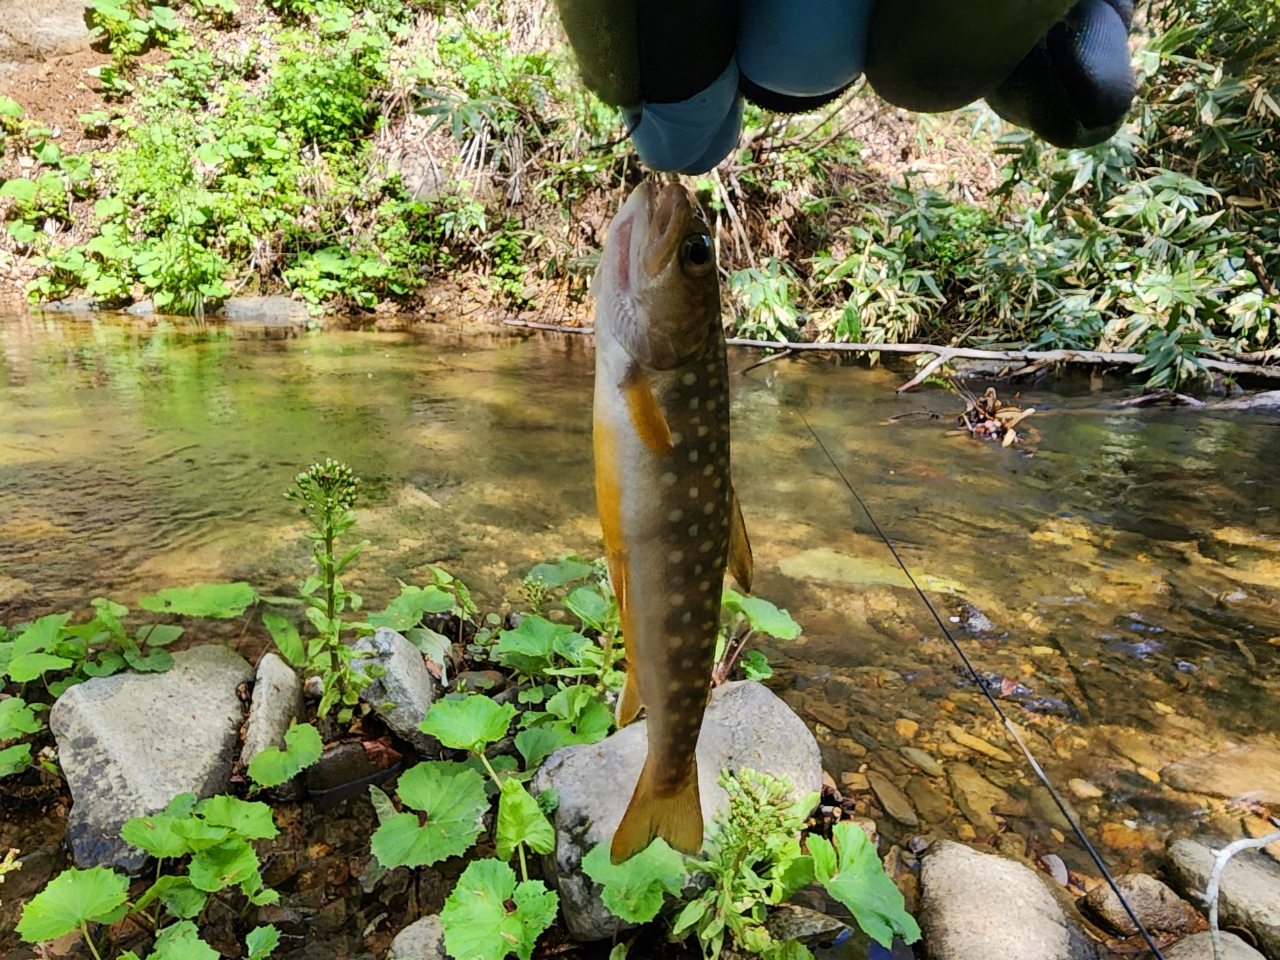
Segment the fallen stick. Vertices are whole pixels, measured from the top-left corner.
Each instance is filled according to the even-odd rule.
[[[594,335],[594,328],[572,327],[561,325],[508,319],[502,321],[503,325],[556,332],[565,333]]]
[[[728,345],[783,350],[864,353],[880,352],[909,354],[934,353],[947,359],[956,358],[996,360],[1015,360],[1050,363],[1066,362],[1099,365],[1138,365],[1146,359],[1145,354],[1073,350],[1065,349],[1045,351],[1021,350],[991,350],[923,344],[817,343],[782,341],[764,341],[730,337],[727,341]],[[1240,362],[1200,358],[1200,362],[1205,368],[1222,372],[1244,374],[1280,379],[1280,366],[1263,366]]]

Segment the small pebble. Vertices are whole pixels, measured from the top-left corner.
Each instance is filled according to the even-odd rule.
[[[864,792],[869,790],[870,788],[868,779],[864,773],[852,772],[846,772],[841,775],[841,783],[847,792],[851,793]]]
[[[1070,780],[1068,785],[1073,794],[1078,798],[1085,799],[1101,798],[1104,794],[1102,790],[1088,781],[1078,778]]]
[[[1151,769],[1144,767],[1138,767],[1137,772],[1143,777],[1153,783],[1157,784],[1161,782],[1160,775]]]
[[[919,724],[913,720],[902,718],[895,720],[894,727],[896,732],[905,739],[910,740],[914,738],[919,729]]]
[[[962,823],[957,828],[957,835],[961,840],[972,841],[976,839],[976,832],[973,826],[967,823]]]
[[[1068,885],[1070,881],[1068,870],[1063,860],[1057,854],[1049,854],[1041,858],[1041,863],[1044,868],[1053,878],[1057,882],[1064,887]]]

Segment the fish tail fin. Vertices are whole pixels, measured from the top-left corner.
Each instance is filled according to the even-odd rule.
[[[630,668],[625,675],[624,687],[618,702],[616,714],[616,722],[618,727],[626,726],[633,721],[643,705],[635,670]]]
[[[687,780],[674,794],[660,795],[656,789],[658,778],[647,760],[626,812],[612,840],[611,859],[613,863],[620,863],[643,851],[653,839],[660,836],[675,850],[694,856],[702,849],[703,825],[696,763],[691,769]]]

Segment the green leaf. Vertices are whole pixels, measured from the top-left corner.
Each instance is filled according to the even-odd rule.
[[[165,672],[172,668],[174,662],[172,655],[162,648],[153,650],[145,656],[134,650],[125,649],[123,653],[123,658],[129,666],[140,672]]]
[[[563,744],[584,744],[595,743],[608,735],[613,724],[613,714],[601,700],[594,688],[584,685],[577,685],[563,689],[547,702],[547,711],[553,715],[560,717],[562,721],[552,724],[554,731]]]
[[[175,832],[175,825],[179,822],[178,818],[165,814],[155,814],[131,819],[125,823],[120,832],[121,839],[161,860],[180,857],[190,853],[193,849],[184,837]]]
[[[0,701],[0,742],[15,739],[20,736],[38,732],[42,725],[35,715],[33,708],[17,697],[10,697]]]
[[[739,659],[748,680],[761,681],[771,677],[773,673],[772,668],[767,659],[760,651],[751,650]]]
[[[485,859],[471,862],[463,873],[440,914],[447,953],[457,960],[499,960],[513,952],[522,960],[529,960],[538,937],[554,920],[558,905],[556,893],[547,891],[542,881],[527,881],[517,885],[515,874],[507,864],[495,859]],[[514,910],[507,907],[508,900],[514,904]]]
[[[140,627],[136,634],[136,638],[140,643],[153,647],[163,647],[171,643],[183,634],[184,628],[175,625],[156,624]]]
[[[206,823],[202,818],[190,817],[176,818],[172,826],[174,834],[186,841],[189,848],[194,852],[202,851],[217,845],[231,837],[231,832],[228,828]]]
[[[273,613],[264,613],[263,621],[285,660],[297,667],[305,666],[307,660],[305,647],[295,626],[285,618]]]
[[[482,828],[481,820],[488,807],[483,778],[472,770],[424,761],[400,776],[397,792],[404,805],[425,815],[425,824],[416,813],[401,813],[386,819],[372,836],[371,850],[382,865],[389,868],[400,866],[426,866],[463,853],[473,845]]]
[[[273,787],[292,779],[318,759],[323,751],[323,743],[315,727],[307,723],[299,724],[294,723],[284,737],[286,746],[284,752],[272,744],[253,757],[248,768],[248,774],[254,782],[263,787]]]
[[[471,696],[461,700],[437,700],[419,727],[422,732],[435,737],[447,748],[479,752],[485,745],[502,739],[516,713],[515,707],[510,704],[498,704],[486,696]]]
[[[572,590],[564,600],[564,606],[580,620],[597,630],[605,631],[616,616],[616,609],[595,587],[583,585]]]
[[[556,640],[572,633],[572,628],[566,624],[556,624],[540,616],[526,616],[515,630],[500,631],[496,650],[498,662],[526,676],[535,677],[544,674],[551,668]]]
[[[230,828],[238,835],[247,839],[273,839],[279,832],[274,823],[271,809],[266,803],[245,801],[229,795],[217,795],[200,802],[195,811],[209,824]]]
[[[14,657],[9,664],[8,673],[10,678],[16,682],[23,683],[38,679],[46,672],[54,670],[65,670],[75,665],[73,660],[40,652],[19,655]]]
[[[64,871],[47,884],[43,890],[24,905],[21,918],[16,927],[18,933],[26,942],[42,942],[58,938],[88,922],[113,922],[122,916],[127,897],[128,880],[104,866],[100,866],[87,870],[72,868]]]
[[[272,954],[278,947],[281,935],[279,930],[273,925],[255,927],[246,937],[246,945],[249,951],[249,956],[246,960],[264,960]]]
[[[97,200],[94,205],[94,213],[101,220],[108,220],[123,213],[125,209],[125,205],[119,197],[112,196]]]
[[[16,119],[21,118],[24,114],[24,109],[17,102],[6,96],[0,95],[0,116],[4,116]]]
[[[23,178],[17,178],[6,181],[0,188],[0,196],[13,196],[21,202],[30,202],[35,199],[37,192],[37,187],[34,181]]]
[[[153,951],[147,960],[220,960],[220,954],[200,938],[196,924],[188,919],[164,928],[157,936]]]
[[[170,913],[181,919],[193,919],[203,910],[208,898],[204,892],[195,889],[187,876],[166,875],[160,877],[133,905],[134,912],[144,910],[158,898]]]
[[[495,839],[498,858],[505,860],[511,857],[519,843],[523,842],[536,853],[545,854],[552,852],[555,845],[555,831],[535,799],[520,782],[513,778],[502,781],[495,832]]]
[[[554,587],[562,586],[576,580],[582,579],[590,575],[594,569],[592,565],[575,559],[566,558],[553,563],[540,563],[534,566],[528,576],[540,579],[549,586]]]
[[[0,777],[4,777],[21,772],[29,768],[31,764],[31,745],[23,743],[0,749]]]
[[[56,643],[66,622],[70,617],[69,613],[47,615],[38,619],[13,639],[14,655],[47,650]]]
[[[151,612],[226,619],[241,615],[256,599],[255,591],[248,583],[239,582],[228,584],[202,584],[188,587],[159,590],[156,595],[142,598],[138,603],[141,608]]]
[[[33,155],[43,164],[48,165],[56,164],[61,158],[61,151],[57,144],[51,141],[45,140],[36,144],[32,151]]]
[[[238,838],[232,838],[195,854],[190,862],[189,873],[192,884],[198,889],[207,892],[216,892],[230,886],[240,886],[258,874],[259,862],[254,849],[245,841]]]
[[[124,657],[117,653],[107,651],[99,654],[97,660],[86,660],[81,664],[81,668],[88,677],[109,676],[124,668],[126,664]]]
[[[455,602],[452,594],[433,585],[423,588],[403,584],[400,596],[393,600],[382,613],[370,615],[366,620],[372,627],[388,627],[400,632],[416,626],[420,623],[424,614],[445,612],[453,608]]]
[[[833,830],[835,845],[819,835],[809,835],[807,841],[817,877],[826,891],[849,909],[861,929],[883,946],[889,948],[895,935],[911,944],[920,938],[920,930],[915,920],[906,911],[902,894],[885,872],[874,847],[860,827],[851,823],[839,823]]]
[[[521,731],[515,738],[515,745],[525,760],[526,769],[531,771],[537,768],[547,756],[564,745],[554,730],[547,726],[538,726]]]
[[[787,640],[797,639],[801,632],[801,628],[786,611],[763,599],[756,597],[744,596],[730,589],[724,589],[722,597],[722,606],[732,612],[741,613],[747,620],[752,630],[763,632],[778,639]]]
[[[620,864],[612,864],[608,844],[598,844],[582,859],[582,868],[592,880],[603,885],[602,900],[611,913],[625,921],[633,923],[646,923],[653,920],[663,905],[664,894],[680,895],[685,879],[684,858],[659,837],[638,854]]]

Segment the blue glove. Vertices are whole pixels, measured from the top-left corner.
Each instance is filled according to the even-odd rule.
[[[1096,143],[1116,132],[1136,89],[1128,63],[1127,36],[1131,24],[1132,0],[1059,0],[596,0],[557,0],[585,82],[607,102],[624,108],[637,152],[651,169],[697,174],[713,168],[735,147],[740,127],[743,98],[775,112],[809,111],[835,98],[864,71],[876,92],[893,104],[922,112],[953,109],[984,96],[1000,115],[1063,147]]]

